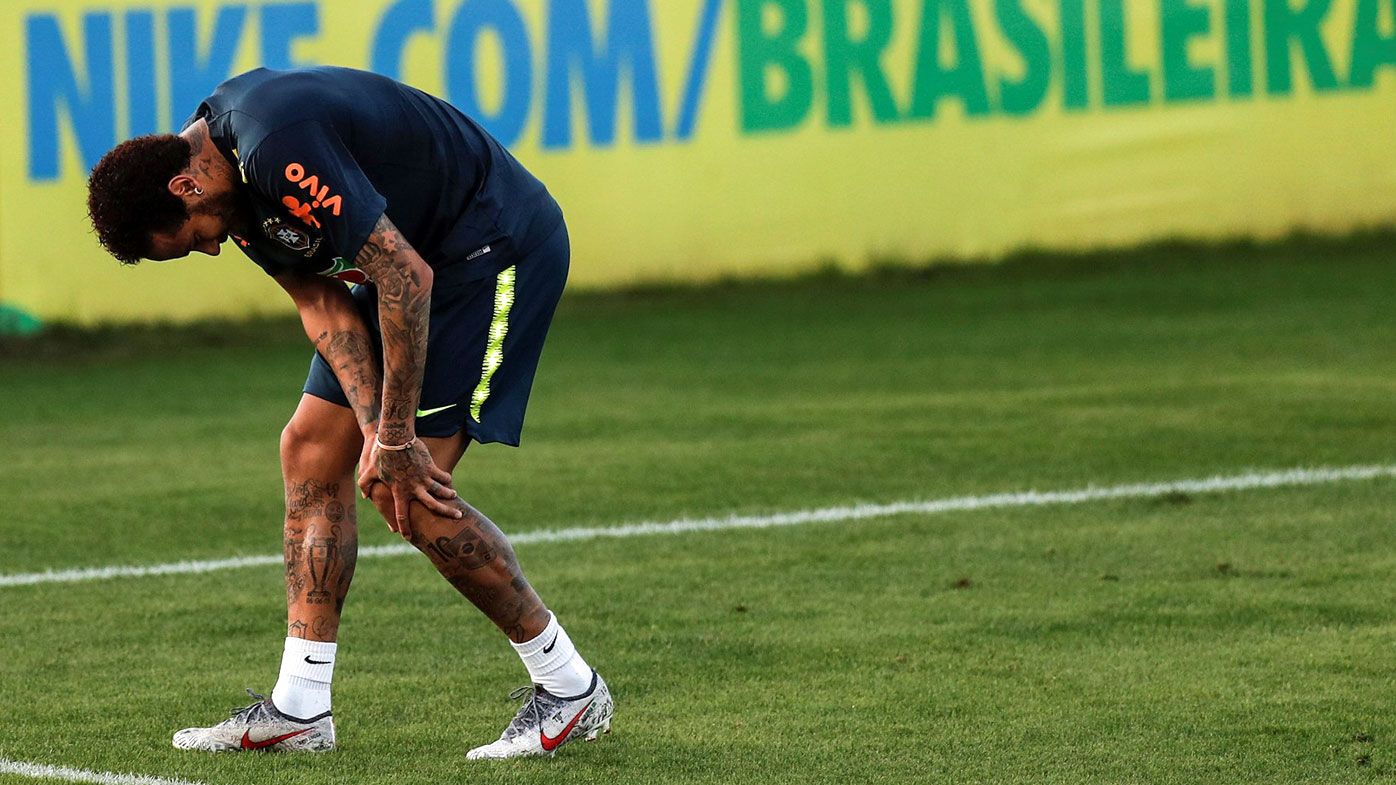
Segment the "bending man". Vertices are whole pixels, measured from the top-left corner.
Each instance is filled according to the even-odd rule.
[[[571,253],[562,213],[543,185],[476,123],[445,102],[383,76],[329,67],[281,71],[258,69],[225,82],[203,101],[180,133],[135,138],[116,147],[97,164],[89,181],[89,210],[98,238],[121,263],[180,258],[197,251],[215,256],[228,238],[288,292],[316,349],[299,406],[282,434],[281,457],[286,496],[285,545],[288,628],[279,680],[270,696],[214,726],[175,733],[175,747],[204,750],[328,750],[336,744],[330,694],[340,616],[354,572],[357,543],[355,490],[367,495],[392,528],[427,556],[443,576],[510,638],[535,686],[498,741],[470,750],[470,759],[552,754],[562,743],[608,731],[614,706],[605,682],[590,668],[524,576],[507,539],[489,519],[457,497],[450,475],[471,440],[517,445],[540,351],[565,282]]]

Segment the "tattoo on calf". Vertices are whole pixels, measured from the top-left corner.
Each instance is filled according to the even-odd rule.
[[[336,592],[335,607],[337,615],[341,614],[355,571],[357,559],[357,533],[354,508],[350,506],[347,511],[350,519],[349,535],[343,538],[339,555],[340,569]]]
[[[297,483],[287,483],[286,494],[287,520],[302,520],[326,515],[327,505],[336,504],[341,520],[343,516],[343,505],[336,500],[339,490],[339,483],[324,483],[314,480],[307,480]]]
[[[285,551],[284,555],[287,596],[288,605],[294,603],[304,590],[305,584],[305,578],[301,563],[301,552],[304,541],[304,530],[287,526],[284,543]]]
[[[441,562],[449,562],[454,559],[458,559],[460,564],[468,570],[478,569],[490,563],[495,557],[494,550],[480,535],[473,525],[467,525],[453,537],[437,537],[433,542],[424,543],[424,547],[431,550]]]
[[[287,516],[284,540],[287,598],[292,617],[288,624],[288,634],[299,638],[308,633],[323,640],[333,636],[352,580],[357,558],[357,530],[356,511],[352,504],[347,505],[337,498],[342,484],[306,480],[287,483]],[[333,614],[327,610],[308,612],[305,606],[328,606],[333,603]]]
[[[306,601],[311,604],[328,604],[334,599],[331,591],[330,576],[340,562],[340,555],[339,541],[342,527],[336,525],[331,527],[331,534],[327,537],[310,537],[307,548],[307,569],[312,585],[310,590],[306,595]]]
[[[482,611],[515,642],[524,641],[527,623],[546,623],[546,609],[524,576],[508,541],[495,525],[469,505],[462,505],[467,516],[459,521],[435,517],[434,536],[423,535],[420,527],[414,528],[411,538],[413,545],[426,554],[448,582]]]

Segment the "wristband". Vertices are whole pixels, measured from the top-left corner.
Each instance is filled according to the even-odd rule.
[[[379,449],[387,451],[404,451],[412,447],[415,441],[415,439],[403,444],[394,446],[387,445],[383,444],[375,435],[375,444]]]

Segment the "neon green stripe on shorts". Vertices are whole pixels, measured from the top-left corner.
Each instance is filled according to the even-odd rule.
[[[509,326],[508,318],[515,299],[516,268],[512,266],[499,273],[496,283],[493,314],[483,360],[481,378],[472,395],[470,413],[475,422],[481,422],[482,407],[489,397],[491,380],[503,361],[503,349]]]

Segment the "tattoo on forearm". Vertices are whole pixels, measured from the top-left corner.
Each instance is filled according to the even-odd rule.
[[[387,217],[383,214],[354,262],[374,283],[378,290],[380,323],[383,343],[384,370],[379,438],[394,444],[406,442],[414,433],[409,419],[419,402],[429,325],[431,288],[419,272],[420,267],[410,263],[419,257]]]
[[[323,331],[315,340],[316,348],[331,366],[362,429],[376,424],[379,419],[381,392],[380,370],[375,361],[368,333],[364,328],[333,331]]]

